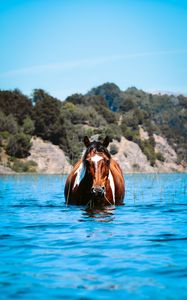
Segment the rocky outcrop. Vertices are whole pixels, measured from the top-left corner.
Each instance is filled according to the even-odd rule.
[[[176,163],[177,159],[177,155],[175,151],[168,143],[166,139],[165,139],[161,136],[154,134],[153,135],[155,142],[155,152],[157,153],[161,153],[163,155],[165,162],[170,163]]]
[[[154,167],[150,165],[150,163],[140,148],[137,144],[122,137],[120,142],[114,140],[110,147],[115,145],[116,153],[113,158],[118,161],[124,173],[131,173],[138,172],[153,173],[157,172],[159,173],[182,172],[186,172],[185,167],[180,164],[177,164],[177,155],[175,151],[168,145],[167,140],[162,137],[158,135],[154,135],[155,143],[156,143],[155,148],[155,152],[158,152],[162,154],[165,160],[164,162],[157,160]],[[143,132],[143,138],[146,139],[148,135]]]
[[[6,175],[15,174],[15,172],[10,168],[6,166],[2,165],[0,165],[0,175]]]
[[[1,148],[0,151],[0,175],[4,175],[13,174],[16,173],[9,167],[8,162],[8,156],[3,148]]]
[[[155,142],[155,152],[157,153],[161,153],[164,158],[164,162],[156,161],[156,166],[158,170],[158,172],[185,172],[187,171],[183,165],[181,164],[177,164],[177,154],[173,148],[169,145],[166,139],[161,136],[154,134],[153,135]]]
[[[28,156],[26,160],[31,160],[37,163],[36,171],[39,173],[56,174],[67,174],[71,171],[72,167],[68,161],[63,151],[57,146],[47,141],[43,141],[42,139],[37,137],[33,137],[32,140],[32,146],[30,152],[30,156]]]
[[[152,167],[147,159],[147,158],[143,153],[140,148],[137,144],[131,141],[130,141],[123,137],[121,137],[121,141],[119,142],[115,141],[110,145],[115,145],[116,149],[118,149],[118,152],[112,157],[119,163],[121,167],[123,172],[127,173],[127,172],[131,173],[132,172],[148,172],[152,173],[154,172],[154,168]]]

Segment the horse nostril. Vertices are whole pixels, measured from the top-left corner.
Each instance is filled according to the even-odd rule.
[[[96,187],[91,188],[91,193],[96,197],[100,197],[104,195],[105,187],[96,186]]]

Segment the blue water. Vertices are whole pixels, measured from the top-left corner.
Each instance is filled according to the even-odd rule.
[[[176,174],[148,175],[126,175],[126,206],[108,208],[102,211],[86,211],[84,207],[65,206],[63,193],[65,177],[61,176],[40,176],[34,175],[0,176],[0,183],[0,299],[114,299],[118,297],[122,299],[187,299],[187,193],[186,189],[187,174]]]

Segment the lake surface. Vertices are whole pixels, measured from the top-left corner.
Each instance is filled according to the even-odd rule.
[[[31,175],[1,176],[0,181],[0,286],[0,299],[116,299],[156,299],[187,299],[187,178],[187,174],[163,174],[159,175],[141,174],[126,175],[126,205],[118,207],[109,207],[102,211],[94,210],[88,211],[83,207],[65,206],[63,191],[66,176]]]

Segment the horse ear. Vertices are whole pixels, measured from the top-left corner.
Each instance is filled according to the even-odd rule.
[[[106,136],[103,142],[103,146],[107,148],[110,142],[110,140],[108,136]]]
[[[86,136],[85,136],[83,141],[84,141],[85,146],[88,148],[90,144],[90,141],[88,137]]]

